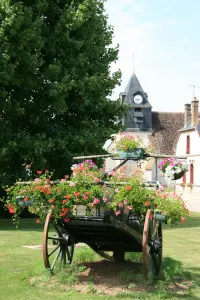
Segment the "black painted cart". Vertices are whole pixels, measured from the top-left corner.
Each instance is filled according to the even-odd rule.
[[[144,273],[146,277],[151,280],[158,276],[161,270],[162,264],[162,229],[163,215],[156,214],[148,208],[145,216],[131,215],[129,210],[124,210],[122,214],[117,216],[110,210],[105,211],[104,215],[96,216],[81,216],[77,215],[73,217],[69,223],[64,223],[61,219],[54,222],[50,212],[47,216],[44,228],[43,249],[43,254],[45,267],[53,274],[54,269],[58,263],[69,264],[72,262],[75,244],[80,243],[85,243],[92,249],[101,256],[106,259],[117,262],[115,263],[123,262],[125,252],[143,252],[143,261]],[[115,169],[126,163],[127,160],[133,158],[129,158],[123,160]]]

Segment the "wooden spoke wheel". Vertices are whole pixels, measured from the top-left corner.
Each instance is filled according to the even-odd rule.
[[[74,250],[74,243],[70,238],[70,237],[64,229],[51,221],[51,214],[49,213],[46,218],[44,229],[43,242],[43,256],[44,260],[45,268],[49,269],[49,270],[52,275],[54,270],[57,264],[65,264],[67,263],[70,264],[72,261]]]
[[[146,212],[146,216],[144,226],[142,244],[144,273],[146,278],[151,282],[155,280],[155,279],[160,273],[162,266],[162,225],[161,221],[158,221],[154,219],[150,209]]]

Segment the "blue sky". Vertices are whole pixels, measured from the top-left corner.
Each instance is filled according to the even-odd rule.
[[[120,92],[124,90],[132,73],[133,67],[133,54],[135,57],[134,67],[138,78],[145,92],[148,93],[149,99],[154,111],[184,111],[184,104],[191,102],[193,95],[193,88],[189,87],[189,83],[200,87],[200,0],[136,0],[107,0],[106,7],[106,11],[109,17],[109,24],[114,25],[114,38],[113,43],[120,45],[119,59],[117,63],[112,65],[112,72],[120,68],[122,72],[122,82],[121,86],[116,88],[112,98],[116,98]],[[196,88],[195,95],[200,101],[200,88]]]

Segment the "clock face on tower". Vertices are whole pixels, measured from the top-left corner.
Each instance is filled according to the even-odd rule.
[[[143,99],[141,95],[135,95],[134,98],[134,102],[137,104],[141,104]]]

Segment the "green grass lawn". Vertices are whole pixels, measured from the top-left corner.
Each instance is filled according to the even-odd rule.
[[[167,285],[166,281],[159,281],[157,284],[158,288],[154,291],[153,290],[147,294],[144,293],[120,294],[116,296],[105,296],[90,293],[88,294],[81,294],[75,291],[71,288],[65,286],[66,278],[70,277],[68,268],[61,270],[61,273],[50,280],[49,276],[44,268],[41,249],[34,249],[23,247],[29,245],[42,245],[43,226],[40,224],[35,224],[35,219],[22,219],[20,223],[20,229],[17,230],[10,219],[0,219],[0,281],[0,299],[12,300],[39,299],[64,299],[77,300],[81,298],[90,300],[95,299],[112,299],[114,300],[122,298],[129,299],[187,299],[196,300],[200,298],[200,214],[193,213],[188,219],[185,225],[181,225],[174,228],[164,227],[164,262],[166,275],[169,276],[172,283],[178,273],[180,278],[180,270],[183,264],[184,271],[182,282],[190,280],[193,286],[191,290],[186,295],[166,292]],[[97,259],[97,256],[90,252],[83,253],[86,250],[78,248],[76,252],[75,260]],[[92,292],[92,283],[89,288]],[[34,281],[30,280],[34,277]]]

